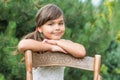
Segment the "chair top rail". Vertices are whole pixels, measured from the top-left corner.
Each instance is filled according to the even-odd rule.
[[[86,70],[93,71],[94,69],[94,57],[91,57],[87,56],[83,58],[76,58],[68,54],[67,54],[56,52],[52,53],[54,52],[47,52],[43,53],[34,53],[32,54],[33,66],[32,64],[33,67],[48,66],[64,66],[77,68]]]

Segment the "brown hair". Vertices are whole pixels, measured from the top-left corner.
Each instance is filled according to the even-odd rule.
[[[36,25],[36,27],[39,27],[46,23],[47,21],[56,19],[60,17],[62,14],[63,16],[63,13],[61,9],[55,5],[53,4],[49,4],[47,5],[42,7],[37,13],[35,17]]]
[[[40,27],[44,24],[50,20],[53,20],[59,18],[62,14],[63,16],[63,13],[61,9],[54,4],[48,4],[39,9],[35,17],[35,21],[36,27]],[[35,32],[30,33],[24,37],[26,39],[31,38],[29,39],[34,39],[39,41],[43,40],[43,37],[40,35],[42,34],[37,31],[33,31]]]

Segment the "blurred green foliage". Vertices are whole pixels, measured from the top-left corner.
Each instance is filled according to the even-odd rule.
[[[57,5],[63,10],[65,18],[66,27],[66,31],[64,37],[65,38],[84,45],[85,46],[87,51],[87,55],[92,56],[96,54],[98,54],[102,55],[101,75],[102,75],[103,80],[120,80],[120,63],[119,65],[120,57],[120,29],[120,25],[119,21],[120,17],[120,13],[119,9],[120,7],[119,3],[120,1],[116,0],[101,0],[101,4],[98,6],[94,6],[92,5],[90,0],[86,0],[85,2],[82,2],[82,0],[48,0],[50,1],[44,0],[15,0],[0,0],[0,80],[25,80],[25,67],[24,62],[21,62],[21,58],[24,56],[20,54],[14,55],[16,48],[17,50],[17,45],[20,39],[26,34],[35,30],[35,26],[34,17],[38,9],[43,5],[49,3],[54,3]],[[73,68],[66,68],[65,73],[65,80],[92,80],[93,76],[93,73],[89,71],[75,69]]]

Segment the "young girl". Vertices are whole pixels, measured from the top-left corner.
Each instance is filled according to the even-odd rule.
[[[33,32],[25,36],[24,39],[21,40],[18,45],[18,50],[22,52],[23,52],[28,49],[33,51],[34,52],[39,52],[44,53],[44,51],[58,52],[62,52],[66,54],[70,54],[75,57],[83,57],[87,54],[86,53],[84,46],[80,44],[76,43],[73,42],[69,40],[61,39],[64,34],[65,30],[65,26],[63,14],[62,10],[60,8],[53,4],[48,4],[44,6],[43,6],[37,13],[35,17],[36,25],[36,31]],[[54,66],[50,67],[43,67],[33,68],[33,80],[63,80],[64,72],[64,67],[57,67]]]

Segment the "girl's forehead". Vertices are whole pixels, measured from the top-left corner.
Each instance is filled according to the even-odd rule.
[[[55,22],[64,21],[64,20],[63,16],[60,16],[59,18],[52,20],[47,21],[49,22]]]

